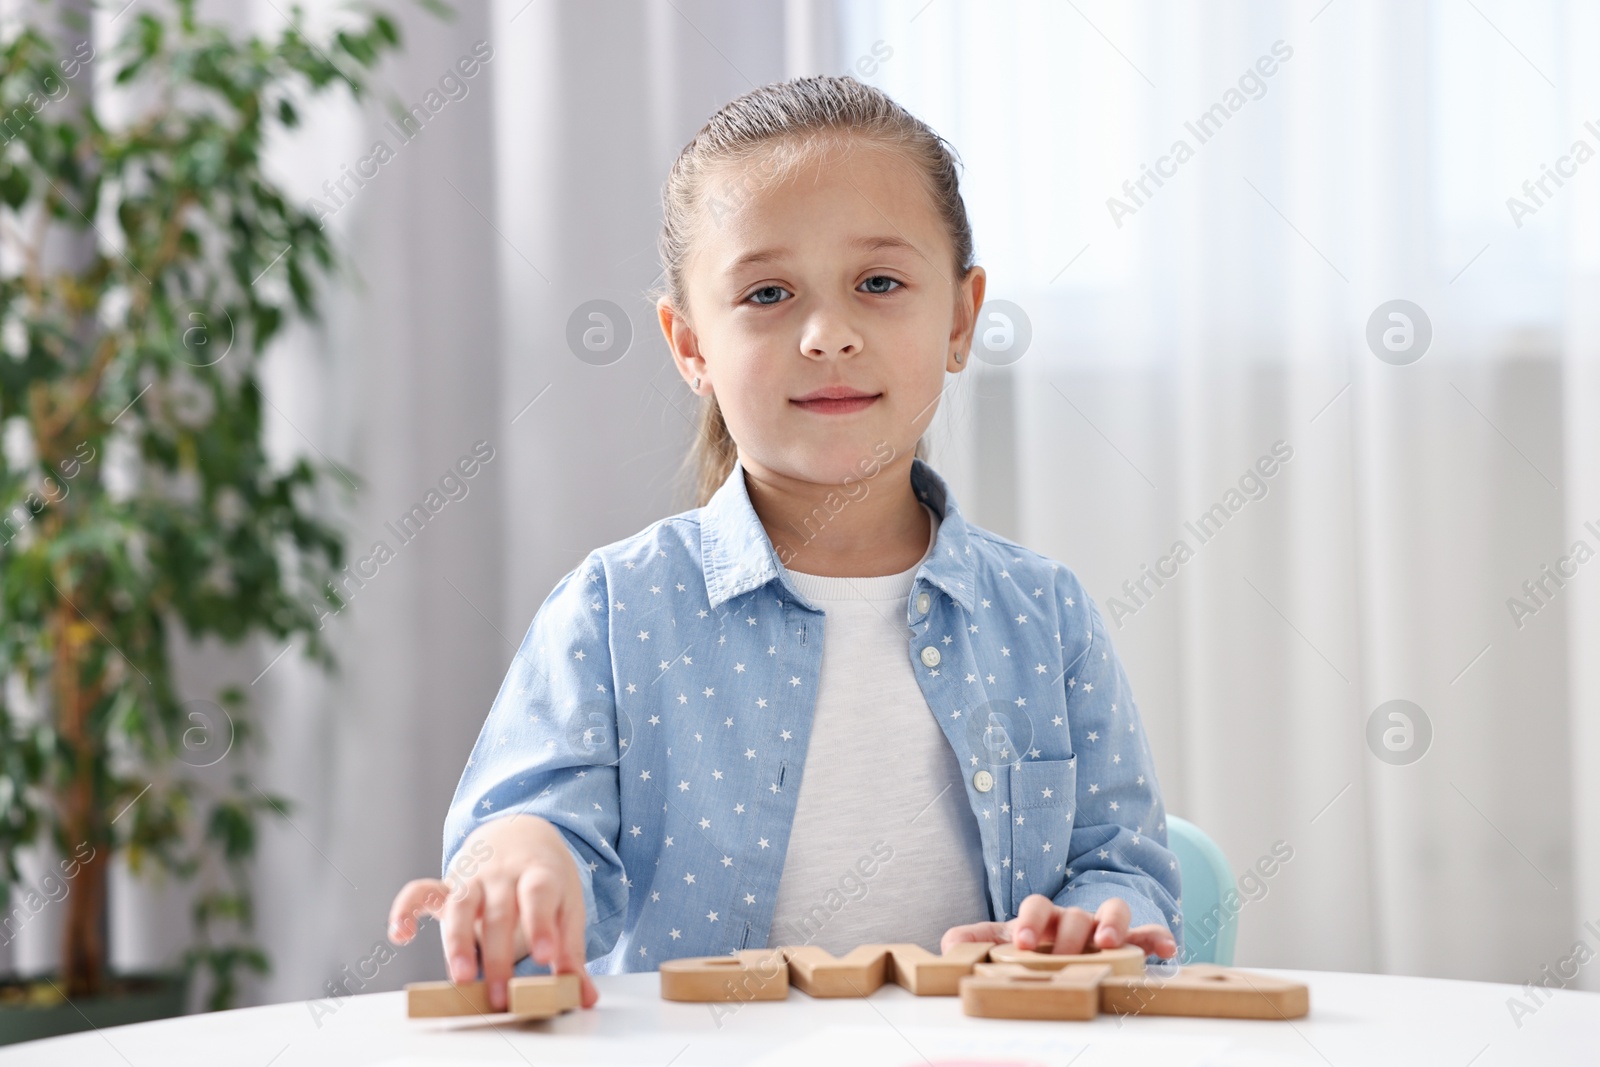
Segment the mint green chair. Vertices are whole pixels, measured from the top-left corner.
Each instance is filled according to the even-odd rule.
[[[1239,898],[1227,858],[1218,845],[1199,827],[1181,818],[1169,814],[1166,821],[1169,850],[1177,857],[1182,883],[1181,909],[1184,932],[1183,964],[1204,963],[1231,966],[1233,962],[1238,923]]]

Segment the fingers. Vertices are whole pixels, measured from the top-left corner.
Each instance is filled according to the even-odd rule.
[[[558,921],[561,930],[560,947],[552,973],[577,973],[580,977],[582,1006],[586,1008],[593,1007],[598,999],[598,992],[585,967],[585,911],[581,897],[575,901],[569,900],[560,910]]]
[[[440,923],[443,950],[452,983],[470,982],[477,977],[476,938],[476,920],[483,903],[484,893],[481,881],[474,879],[458,886],[457,891],[450,894],[438,914]]]
[[[486,882],[483,891],[484,905],[479,943],[482,956],[484,976],[491,1008],[496,1011],[508,1010],[507,983],[511,977],[513,962],[512,953],[517,914],[517,903],[514,886],[504,880],[497,879]]]
[[[449,888],[439,879],[414,879],[403,886],[394,899],[388,918],[388,934],[392,943],[399,945],[407,944],[416,936],[419,918],[424,915],[437,915],[442,907]]]
[[[523,871],[517,882],[516,893],[523,929],[531,958],[537,963],[550,964],[555,959],[560,935],[557,924],[558,894],[554,879],[548,871],[538,867],[531,867]]]
[[[953,927],[946,931],[941,940],[940,950],[943,954],[953,945],[966,942],[1001,942],[1010,940],[1009,923],[989,921]]]
[[[1051,954],[1080,954],[1090,950],[1089,946],[1096,922],[1095,917],[1083,909],[1075,906],[1058,909],[1060,913],[1057,919]]]
[[[1158,924],[1150,924],[1133,928],[1127,934],[1126,941],[1145,950],[1147,955],[1155,955],[1165,959],[1171,958],[1176,955],[1176,944],[1173,935],[1164,927]]]
[[[1052,935],[1058,907],[1049,899],[1041,894],[1032,894],[1025,898],[1018,910],[1017,916],[1011,923],[1011,940],[1019,949],[1034,950]]]
[[[1131,912],[1126,902],[1120,898],[1112,898],[1103,902],[1095,913],[1094,948],[1102,950],[1120,947],[1125,943],[1131,918]]]

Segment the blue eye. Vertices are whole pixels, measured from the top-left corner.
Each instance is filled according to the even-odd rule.
[[[754,301],[758,306],[769,306],[782,301],[776,300],[770,300],[756,299],[762,294],[769,294],[787,292],[780,286],[772,285],[774,286],[766,286],[753,292],[747,299]]]
[[[875,282],[886,282],[891,283],[895,286],[903,285],[896,279],[891,278],[887,276],[874,276],[862,284],[865,285],[870,285]],[[883,295],[895,290],[892,289],[871,289],[867,290],[875,295]]]

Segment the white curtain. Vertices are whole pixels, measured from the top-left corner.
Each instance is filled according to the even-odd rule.
[[[890,54],[868,78],[956,143],[990,299],[1012,301],[1032,324],[1031,347],[971,368],[945,401],[941,461],[977,520],[1072,565],[1110,616],[1150,730],[1169,807],[1211,832],[1241,874],[1281,839],[1295,855],[1240,912],[1239,963],[1527,981],[1568,953],[1600,909],[1600,798],[1592,769],[1600,752],[1600,563],[1559,563],[1579,539],[1600,550],[1600,286],[1600,161],[1566,159],[1578,139],[1600,149],[1599,19],[1591,4],[1315,3],[844,4],[844,55]],[[1419,360],[1368,346],[1368,317],[1394,298],[1423,308],[1433,337]],[[1577,574],[1536,602],[1521,587],[1547,565]],[[1293,454],[1270,478],[1239,481],[1277,443]],[[1570,176],[1538,189],[1544,163]]]
[[[887,91],[956,144],[990,298],[1020,307],[1032,330],[1025,352],[990,352],[948,382],[934,453],[972,519],[1073,566],[1109,614],[1151,734],[1169,807],[1209,830],[1241,873],[1282,839],[1295,853],[1240,915],[1239,963],[1526,981],[1569,951],[1582,919],[1600,919],[1600,560],[1587,563],[1518,628],[1505,605],[1600,520],[1600,159],[1583,165],[1516,227],[1504,202],[1600,123],[1600,15],[1589,5],[1334,0],[1292,4],[938,2],[459,0],[448,24],[398,4],[408,48],[380,70],[387,92],[416,104],[481,40],[493,57],[402,146],[381,107],[324,106],[276,154],[297,196],[312,197],[385,138],[395,154],[328,222],[355,260],[360,284],[326,286],[327,321],[283,340],[269,376],[279,454],[325,454],[359,473],[365,488],[344,517],[357,556],[384,539],[397,554],[330,625],[344,670],[328,680],[277,647],[191,656],[195,697],[222,677],[252,684],[266,749],[247,769],[262,786],[296,800],[290,820],[265,827],[258,870],[259,934],[276,967],[248,1000],[310,999],[375,953],[392,893],[406,878],[437,873],[444,807],[517,642],[553,583],[588,551],[687,505],[673,477],[690,436],[690,408],[643,293],[655,280],[660,184],[677,152],[715,108],[749,88],[795,74],[848,72]],[[188,923],[180,899],[118,880],[115,960],[124,967],[165,961]],[[604,367],[578,360],[565,341],[569,315],[597,298],[623,307],[634,335],[627,355]],[[1371,313],[1394,298],[1420,305],[1433,329],[1427,354],[1406,366],[1379,361],[1365,339]],[[495,452],[470,485],[403,548],[384,525],[410,509],[480,440]],[[1386,764],[1367,741],[1369,718],[1392,699],[1422,708],[1433,735],[1421,760]],[[361,988],[373,992],[444,973],[432,932]],[[1228,107],[1228,90],[1280,41],[1293,51]],[[1283,441],[1260,499],[1227,492]],[[1221,503],[1228,518],[1204,544],[1187,526]],[[22,956],[42,967],[54,942],[41,922]],[[1186,127],[1217,103],[1225,113],[1202,145]],[[263,30],[281,22],[280,3],[248,5]],[[1145,163],[1171,173],[1132,198]],[[1181,137],[1193,157],[1160,164]],[[1162,564],[1181,538],[1193,556]],[[1143,567],[1176,570],[1157,588]],[[1135,209],[1113,221],[1109,196]]]

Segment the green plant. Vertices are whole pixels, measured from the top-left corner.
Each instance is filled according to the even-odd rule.
[[[243,692],[231,686],[201,712],[178,694],[171,661],[172,628],[233,643],[268,634],[278,647],[300,635],[312,660],[333,667],[318,618],[340,603],[328,580],[343,561],[342,534],[316,517],[318,495],[339,469],[303,461],[275,470],[266,451],[259,357],[292,316],[318,317],[316,274],[335,270],[329,235],[262,170],[263,143],[279,128],[296,127],[303,104],[339,86],[362,99],[367,69],[400,41],[393,21],[372,10],[321,46],[308,37],[298,7],[275,38],[241,37],[195,19],[193,0],[173,0],[161,14],[130,10],[110,54],[99,58],[88,42],[62,50],[39,28],[24,28],[0,48],[0,238],[16,267],[0,276],[0,410],[8,445],[0,469],[0,672],[13,683],[0,690],[0,935],[9,938],[33,907],[19,892],[18,852],[48,838],[61,857],[65,933],[60,975],[65,996],[92,995],[106,983],[106,876],[114,854],[196,884],[195,941],[182,958],[187,974],[208,976],[210,1008],[231,1004],[242,968],[265,974],[269,960],[251,940],[252,898],[247,877],[260,815],[288,807],[218,760],[252,739]],[[133,114],[112,122],[91,90],[90,67],[111,62]]]

